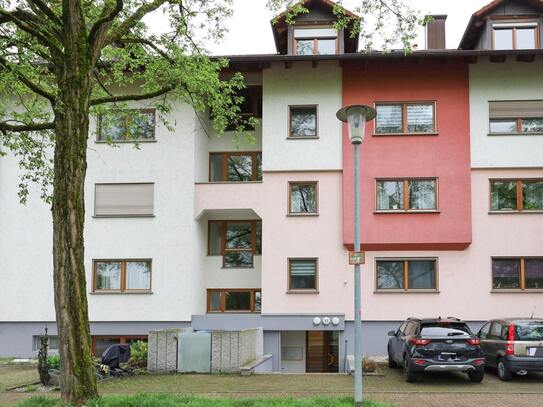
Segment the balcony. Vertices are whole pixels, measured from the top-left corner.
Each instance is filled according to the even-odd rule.
[[[194,214],[196,219],[200,219],[206,215],[209,219],[218,219],[225,217],[242,219],[259,218],[261,212],[263,187],[261,181],[248,181],[246,182],[221,182],[199,183],[195,183],[195,193]]]

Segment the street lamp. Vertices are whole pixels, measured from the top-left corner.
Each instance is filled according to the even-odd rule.
[[[364,139],[366,122],[375,118],[376,114],[376,110],[370,106],[362,105],[351,105],[342,108],[335,114],[340,121],[348,123],[349,138],[354,147],[354,252],[360,252],[360,182],[359,151],[360,145]],[[361,340],[361,292],[360,261],[354,263],[354,295],[355,299],[354,303],[355,329],[354,335],[355,369],[355,394],[354,396],[355,406],[362,406],[363,401],[362,394],[362,363]]]

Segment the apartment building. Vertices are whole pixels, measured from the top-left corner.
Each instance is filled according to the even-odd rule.
[[[196,116],[189,106],[178,105],[167,118],[175,127],[170,132],[156,116],[151,103],[132,105],[142,110],[139,149],[125,139],[127,117],[110,126],[94,121],[88,159],[86,241],[87,280],[93,349],[98,354],[110,344],[145,338],[151,329],[189,327],[200,331],[263,327],[265,353],[273,355],[274,372],[344,372],[346,356],[353,353],[353,272],[347,257],[353,246],[353,174],[352,145],[334,113],[344,105],[359,103],[374,106],[379,114],[367,127],[361,150],[361,238],[366,257],[362,270],[363,352],[368,355],[386,355],[386,334],[408,316],[457,316],[469,321],[474,330],[490,317],[529,315],[540,302],[543,288],[543,63],[542,41],[543,5],[537,1],[494,1],[473,15],[458,49],[445,49],[445,16],[436,16],[427,27],[427,47],[406,55],[401,51],[361,53],[349,27],[338,32],[333,29],[333,3],[326,0],[305,1],[308,11],[289,26],[282,15],[272,27],[278,54],[234,56],[225,75],[241,70],[247,85],[242,115],[260,118],[250,140],[234,141],[230,131],[218,138],[212,132],[207,113]],[[0,158],[0,276],[0,356],[31,356],[45,326],[55,335],[52,276],[50,209],[34,195],[26,207],[17,202],[18,167],[13,156]],[[119,143],[115,149],[103,141],[107,135]]]

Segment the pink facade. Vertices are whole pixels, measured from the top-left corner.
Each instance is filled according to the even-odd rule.
[[[368,123],[365,140],[361,148],[361,242],[364,250],[463,250],[471,243],[470,174],[469,107],[468,69],[465,64],[448,61],[443,63],[429,59],[422,64],[408,63],[395,63],[345,64],[343,74],[343,105],[360,104],[373,105],[377,102],[408,102],[435,101],[437,134],[433,135],[401,136],[374,136],[374,123]],[[438,211],[430,213],[376,213],[376,178],[409,178],[429,177],[438,179]],[[344,162],[343,193],[343,241],[348,248],[353,246],[353,161],[352,146],[347,136],[347,127],[344,126],[343,158]]]

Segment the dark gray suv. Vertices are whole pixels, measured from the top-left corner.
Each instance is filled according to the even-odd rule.
[[[409,382],[418,380],[420,373],[425,372],[448,371],[466,372],[471,382],[481,382],[484,377],[485,360],[479,344],[479,338],[473,334],[465,322],[453,317],[440,318],[409,318],[395,331],[389,331],[388,354],[389,368],[403,366],[405,379]]]
[[[543,372],[543,319],[525,318],[505,318],[488,321],[480,330],[478,334],[485,357],[486,365],[497,369],[498,378],[505,381],[512,379],[513,373],[524,375],[531,371]]]

